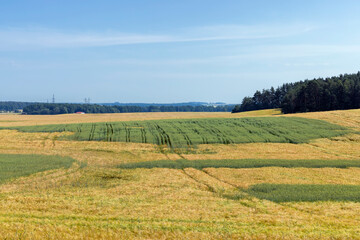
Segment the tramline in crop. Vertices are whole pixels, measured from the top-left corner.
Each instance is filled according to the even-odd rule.
[[[291,117],[258,117],[254,118],[190,119],[158,120],[99,123],[69,124],[15,127],[15,129],[26,132],[74,132],[74,134],[63,138],[70,140],[87,141],[131,142],[140,143],[148,143],[166,146],[170,148],[191,148],[199,144],[223,144],[242,143],[265,142],[288,143],[305,143],[312,139],[334,137],[350,132],[346,128],[319,120]]]

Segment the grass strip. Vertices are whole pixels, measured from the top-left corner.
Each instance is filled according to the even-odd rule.
[[[251,186],[249,189],[245,190],[250,195],[260,199],[266,199],[275,202],[305,202],[328,201],[347,201],[360,202],[360,186],[356,185],[327,185],[313,184],[309,185],[305,184],[268,184],[259,184]]]
[[[214,160],[190,160],[180,159],[178,160],[167,160],[149,161],[143,162],[129,163],[118,165],[118,167],[124,169],[147,168],[169,168],[176,169],[193,168],[197,169],[210,168],[250,168],[273,167],[298,168],[300,167],[309,168],[339,168],[360,167],[360,160],[294,160],[272,159],[236,159]]]
[[[8,180],[16,178],[30,175],[35,173],[54,169],[65,168],[70,168],[72,164],[75,160],[69,157],[54,156],[40,155],[33,155],[11,154],[0,154],[0,184]]]

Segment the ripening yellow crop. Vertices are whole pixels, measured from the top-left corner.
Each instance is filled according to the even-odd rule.
[[[252,185],[264,183],[285,184],[333,184],[356,185],[360,185],[360,168],[354,168],[343,169],[337,168],[293,168],[271,167],[267,167],[263,168],[236,169],[222,168],[208,168],[203,170],[203,171],[216,178],[235,186],[243,188],[247,188]]]
[[[58,124],[80,123],[97,122],[131,121],[146,120],[173,119],[200,118],[222,118],[266,116],[277,115],[281,113],[278,109],[275,110],[271,109],[269,110],[263,110],[247,112],[232,114],[228,112],[157,112],[135,113],[121,113],[99,114],[73,114],[51,115],[31,115],[9,114],[0,114],[0,127],[17,126],[30,126],[35,125]]]
[[[115,166],[122,163],[163,160],[189,159],[252,159],[360,159],[360,136],[355,134],[329,139],[318,139],[306,144],[255,143],[257,144],[201,145],[192,151],[175,151],[150,144],[141,144],[133,143],[60,141],[59,137],[65,133],[23,133],[12,130],[0,130],[0,153],[28,153],[70,156],[79,161],[69,169],[52,170],[13,180],[0,186],[0,239],[359,239],[360,223],[360,203],[348,202],[300,202],[276,203],[247,196],[236,198],[238,187],[245,188],[258,183],[336,184],[360,184],[360,170],[356,168],[342,169],[271,168],[243,169],[209,168],[202,170],[188,169],[119,169]],[[10,115],[0,115],[0,126],[94,122],[178,118],[269,116],[280,112],[265,110],[237,114],[223,113],[149,113],[40,116]],[[350,110],[287,115],[321,119],[356,129],[360,129],[360,110]]]

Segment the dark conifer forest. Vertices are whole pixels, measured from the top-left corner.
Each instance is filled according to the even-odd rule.
[[[272,88],[260,91],[256,91],[252,97],[246,97],[243,99],[241,104],[235,106],[232,112],[239,112],[264,109],[281,108],[283,113],[311,112],[318,111],[340,110],[360,108],[360,72],[353,74],[346,74],[329,78],[321,78],[284,84],[276,89]]]

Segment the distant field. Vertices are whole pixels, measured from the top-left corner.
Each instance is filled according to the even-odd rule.
[[[0,126],[28,126],[35,125],[58,124],[83,123],[108,122],[125,121],[138,121],[149,120],[172,119],[208,118],[219,118],[250,117],[265,116],[280,115],[281,111],[278,109],[269,109],[265,110],[260,110],[233,114],[228,112],[155,112],[133,113],[124,113],[102,114],[72,114],[50,115],[32,115],[10,114],[0,114]]]
[[[335,185],[305,184],[304,185],[300,184],[259,184],[253,186],[249,188],[246,192],[251,195],[261,199],[265,199],[276,202],[299,202],[334,201],[347,201],[360,202],[360,186],[352,185]]]
[[[150,143],[160,145],[165,145],[171,148],[186,147],[190,148],[199,144],[218,144],[247,143],[262,142],[285,143],[305,143],[312,139],[340,136],[349,132],[346,128],[323,121],[310,119],[291,117],[293,118],[275,117],[258,117],[254,118],[226,118],[188,119],[139,121],[96,123],[26,126],[13,128],[25,132],[74,132],[74,134],[65,137],[70,140],[88,141],[128,142],[145,143]]]
[[[360,167],[360,160],[294,160],[272,159],[236,159],[226,160],[222,159],[218,160],[190,160],[181,159],[177,160],[170,160],[152,161],[142,162],[123,164],[117,167],[125,169],[146,168],[169,168],[176,169],[193,168],[197,169],[212,168],[250,168],[273,167],[296,168],[339,168]]]
[[[39,172],[55,169],[62,168],[69,168],[74,161],[74,159],[67,157],[54,156],[36,155],[4,154],[0,154],[0,184],[8,180],[20,177],[25,176]]]

